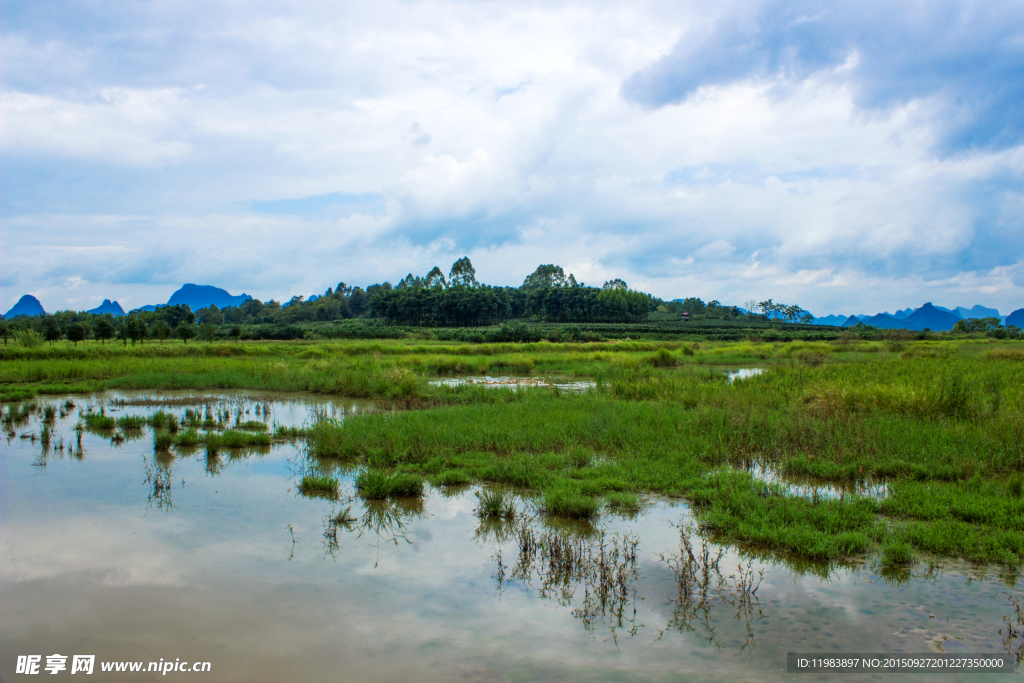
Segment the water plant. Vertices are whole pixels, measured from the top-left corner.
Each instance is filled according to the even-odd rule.
[[[339,485],[338,479],[328,476],[304,475],[299,484],[299,490],[304,493],[336,493]]]
[[[168,432],[164,431],[154,431],[153,440],[154,446],[154,450],[159,451],[167,451],[176,441],[175,436]]]
[[[83,421],[88,429],[99,431],[104,430],[111,430],[115,428],[116,422],[114,418],[100,414],[89,412],[81,415]]]
[[[357,490],[362,497],[372,500],[379,500],[394,496],[405,497],[420,496],[423,492],[423,479],[415,475],[398,473],[394,474],[389,474],[381,470],[369,469],[361,472],[356,478],[355,482]]]
[[[592,495],[588,495],[582,492],[579,486],[575,486],[571,483],[562,483],[544,491],[542,506],[545,512],[551,515],[582,519],[591,519],[597,517],[600,507],[599,501]]]
[[[906,565],[913,561],[914,555],[911,545],[905,540],[898,538],[890,538],[882,545],[881,554],[881,563],[883,567],[892,567]]]
[[[175,445],[180,447],[189,448],[197,446],[200,438],[198,430],[194,428],[190,428],[186,430],[178,432],[174,440]]]
[[[477,493],[478,503],[475,513],[481,518],[513,518],[516,513],[515,505],[510,495],[503,491],[494,489],[485,489]]]
[[[147,418],[142,416],[130,415],[125,415],[120,417],[116,418],[115,423],[119,428],[125,431],[137,431],[142,429],[147,423]]]

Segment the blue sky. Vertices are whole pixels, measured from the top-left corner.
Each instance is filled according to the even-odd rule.
[[[540,263],[557,263],[591,285],[615,277],[665,298],[694,296],[734,303],[768,298],[801,305],[816,313],[872,313],[932,302],[950,307],[980,303],[1007,312],[1024,306],[1024,6],[1019,2],[388,2],[105,1],[101,2],[4,2],[0,41],[4,86],[0,102],[0,309],[33,292],[48,310],[90,308],[109,297],[129,307],[164,301],[183,282],[211,284],[266,299],[321,292],[339,281],[364,285],[426,272],[469,254],[482,282],[517,285]]]

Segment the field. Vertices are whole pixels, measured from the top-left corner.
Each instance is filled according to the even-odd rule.
[[[833,341],[759,342],[622,341],[593,343],[467,344],[412,340],[122,345],[90,343],[77,346],[0,347],[0,393],[7,402],[42,394],[128,389],[302,391],[374,399],[384,411],[316,424],[307,435],[310,457],[364,463],[389,474],[425,478],[438,487],[468,482],[487,482],[524,491],[548,514],[592,519],[603,514],[627,514],[651,494],[683,497],[695,505],[700,523],[718,536],[755,551],[842,562],[873,554],[889,565],[954,557],[1017,568],[1024,555],[1024,343],[989,340],[931,341],[838,339]],[[479,375],[587,380],[581,391],[546,387],[492,388],[470,384],[438,384],[437,378]],[[730,383],[723,367],[766,367],[765,373]]]

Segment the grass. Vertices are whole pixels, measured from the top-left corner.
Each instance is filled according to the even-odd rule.
[[[494,489],[486,489],[476,494],[479,502],[475,513],[482,519],[493,518],[498,518],[509,519],[515,517],[515,505],[513,500],[510,495],[503,491]]]
[[[154,450],[159,451],[164,451],[169,450],[171,446],[175,444],[176,440],[174,435],[165,431],[154,431]]]
[[[544,492],[543,505],[545,512],[551,515],[579,519],[592,519],[597,517],[601,505],[595,496],[584,493],[582,487],[567,483],[550,488]]]
[[[326,476],[317,476],[305,475],[299,484],[299,490],[304,493],[332,494],[337,492],[339,482],[337,478]]]
[[[191,448],[196,447],[199,443],[199,431],[193,428],[178,432],[175,438],[175,445],[184,448]]]
[[[411,497],[422,496],[424,489],[424,483],[422,478],[415,475],[397,473],[389,474],[380,470],[371,469],[362,471],[357,477],[355,482],[357,490],[362,497],[371,500],[378,500],[393,497]]]
[[[86,427],[91,430],[113,430],[116,426],[116,419],[102,414],[92,413],[84,413],[80,416]]]

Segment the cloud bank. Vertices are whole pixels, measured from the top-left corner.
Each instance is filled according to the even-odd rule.
[[[266,299],[319,292],[337,283],[394,281],[469,254],[482,282],[516,285],[540,263],[558,263],[588,284],[616,277],[666,298],[694,296],[737,303],[756,297],[795,302],[815,312],[871,312],[933,301],[949,306],[983,304],[1009,311],[1024,304],[1024,10],[1019,3],[646,2],[642,3],[514,2],[111,2],[9,3],[2,31],[0,298],[9,306],[24,292],[36,293],[47,309],[92,307],[106,297],[130,306],[162,302],[184,281],[207,283]]]

